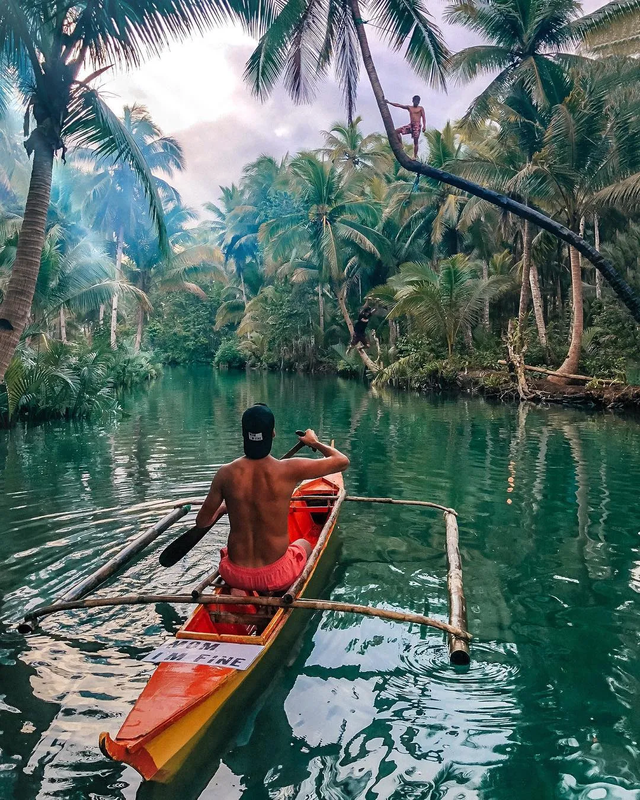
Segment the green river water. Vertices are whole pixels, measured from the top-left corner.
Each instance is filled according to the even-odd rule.
[[[204,368],[169,370],[149,391],[126,401],[130,417],[96,424],[59,423],[0,432],[0,599],[0,797],[19,799],[213,798],[217,800],[460,799],[510,800],[640,798],[640,534],[640,428],[637,420],[553,408],[501,406],[474,399],[429,398],[391,391],[375,394],[357,382],[283,375],[223,374]],[[476,638],[468,671],[450,668],[444,639],[437,631],[355,616],[313,615],[295,649],[282,654],[282,667],[265,686],[260,704],[247,710],[224,754],[202,752],[199,766],[172,789],[143,786],[136,772],[103,758],[97,745],[99,731],[115,733],[153,669],[139,659],[174,630],[184,609],[157,607],[66,613],[46,620],[39,632],[25,639],[12,626],[22,611],[49,600],[96,567],[158,516],[149,501],[203,495],[218,465],[240,454],[239,418],[243,408],[255,401],[268,401],[276,415],[279,436],[273,452],[280,455],[294,443],[293,430],[310,425],[351,455],[346,487],[353,494],[429,499],[458,509],[470,629]],[[339,521],[340,552],[326,596],[447,617],[444,524],[439,513],[406,507],[344,504]],[[177,567],[161,571],[156,554],[173,536],[169,531],[116,584],[100,593],[189,589],[213,567],[227,531],[222,524]]]

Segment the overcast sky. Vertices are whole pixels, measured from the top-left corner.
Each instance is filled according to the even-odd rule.
[[[339,88],[331,78],[324,81],[313,104],[296,106],[280,86],[266,104],[255,100],[242,79],[244,66],[256,43],[237,28],[224,28],[176,45],[135,72],[117,75],[103,82],[102,89],[113,108],[119,112],[124,104],[144,104],[165,133],[177,137],[184,149],[187,165],[185,172],[173,178],[173,182],[181,192],[186,203],[198,209],[204,201],[217,201],[220,186],[238,180],[244,164],[264,153],[278,158],[301,149],[319,147],[322,143],[321,130],[329,128],[334,121],[345,119]],[[409,103],[413,94],[419,94],[426,110],[428,126],[440,128],[447,120],[461,117],[472,98],[484,87],[486,80],[463,86],[451,85],[447,94],[428,88],[412,71],[400,56],[372,37],[373,52],[386,96],[397,102]],[[365,74],[359,89],[358,109],[366,133],[382,130],[382,124]],[[444,3],[431,4],[448,45],[454,51],[478,42],[477,38],[463,28],[445,25],[440,21]],[[407,124],[407,113],[399,109],[391,109],[397,124]],[[586,0],[583,11],[589,12],[603,4],[602,0]]]

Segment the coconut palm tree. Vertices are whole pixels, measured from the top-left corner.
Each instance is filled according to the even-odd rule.
[[[138,219],[128,251],[125,269],[131,281],[139,290],[141,299],[155,294],[179,291],[188,292],[204,299],[206,294],[196,281],[213,278],[221,282],[226,282],[226,276],[223,270],[224,257],[220,249],[213,244],[205,242],[187,226],[198,217],[196,213],[178,200],[165,205],[165,218],[171,251],[168,257],[161,249],[148,216]],[[136,333],[133,350],[137,353],[141,346],[149,304],[138,301]]]
[[[569,70],[585,59],[573,52],[579,37],[574,22],[579,15],[580,4],[575,0],[464,0],[457,0],[446,9],[445,16],[448,22],[461,25],[481,36],[487,43],[463,49],[451,58],[450,70],[461,82],[468,82],[482,75],[492,75],[492,81],[474,100],[465,115],[464,121],[473,125],[483,121],[491,114],[492,106],[506,98],[515,87],[522,87],[537,108],[545,108],[561,102],[570,90]]]
[[[284,72],[286,87],[297,101],[309,100],[319,79],[334,61],[338,78],[346,96],[348,109],[353,107],[359,71],[358,49],[374,95],[391,149],[400,165],[410,171],[450,185],[488,202],[538,226],[575,248],[592,262],[640,323],[640,299],[609,262],[578,234],[540,212],[502,194],[412,158],[405,152],[395,132],[395,127],[371,52],[366,27],[369,22],[376,25],[395,50],[405,49],[405,58],[418,74],[432,83],[442,84],[448,55],[438,29],[434,27],[421,0],[383,0],[363,6],[359,0],[307,0],[294,7],[287,3],[270,26],[248,62],[245,75],[257,96],[266,97]]]
[[[521,179],[524,192],[535,197],[539,204],[563,216],[570,227],[585,226],[583,221],[596,205],[610,206],[629,184],[640,184],[638,149],[640,145],[640,121],[625,108],[621,108],[614,99],[618,77],[603,70],[589,70],[575,76],[573,90],[564,102],[553,108],[544,132],[543,147]],[[570,253],[573,316],[571,341],[568,354],[558,372],[574,373],[578,370],[584,321],[583,314],[582,264],[579,251],[572,247]]]
[[[517,85],[504,101],[493,107],[491,121],[495,124],[485,129],[479,129],[469,137],[469,146],[465,159],[446,166],[450,170],[472,180],[480,180],[501,191],[505,191],[526,203],[530,201],[523,189],[523,182],[528,174],[534,157],[544,146],[544,131],[549,118],[549,110],[539,110],[521,85]],[[533,299],[534,313],[540,341],[544,348],[548,348],[537,266],[533,258],[534,228],[528,220],[523,220],[520,229],[521,252],[521,285],[518,318],[520,335],[524,330],[529,299]],[[469,210],[472,217],[485,209],[488,204],[473,203]]]
[[[378,207],[368,199],[354,199],[349,196],[345,179],[332,164],[322,161],[313,153],[302,153],[291,162],[292,181],[300,199],[300,210],[277,217],[263,224],[260,230],[260,238],[265,244],[268,266],[291,275],[295,281],[312,280],[317,284],[320,330],[324,330],[324,290],[328,287],[336,299],[350,334],[353,335],[353,325],[347,306],[347,293],[361,266],[360,257],[368,253],[379,259],[389,243],[375,228],[379,217]],[[369,368],[375,370],[375,364],[364,352],[360,351]]]
[[[138,233],[145,225],[150,212],[152,222],[154,210],[149,205],[137,172],[126,162],[114,156],[102,157],[92,149],[84,149],[78,153],[77,160],[88,162],[94,174],[84,183],[85,201],[83,205],[84,215],[94,227],[100,228],[115,247],[116,274],[120,276],[127,243],[136,242]],[[152,177],[153,185],[161,204],[177,201],[177,194],[171,185],[164,179],[183,169],[185,165],[182,149],[176,139],[164,135],[145,107],[134,104],[124,108],[121,120],[122,126],[136,146]],[[114,292],[111,302],[110,340],[112,349],[116,347],[116,329],[118,317],[119,293]]]
[[[71,3],[61,0],[30,2],[26,0],[4,0],[0,6],[0,69],[4,99],[7,76],[16,77],[15,84],[28,110],[33,129],[27,132],[26,150],[33,158],[29,190],[14,268],[0,311],[0,376],[1,380],[26,324],[36,283],[44,241],[54,158],[72,145],[92,146],[100,156],[116,155],[136,171],[149,201],[162,245],[167,246],[161,205],[151,173],[134,141],[94,88],[95,80],[113,65],[136,66],[147,56],[158,54],[170,40],[187,36],[222,21],[241,18],[249,22],[254,31],[270,19],[268,7],[263,9],[262,0],[252,0],[248,3],[228,3],[216,0],[138,0],[134,3],[104,4],[86,0]]]
[[[205,203],[204,208],[214,215],[214,221],[210,225],[210,230],[217,240],[224,254],[225,262],[234,272],[239,283],[244,307],[247,303],[247,293],[245,283],[245,273],[249,264],[256,261],[258,254],[258,231],[261,223],[259,207],[252,204],[245,191],[234,184],[228,187],[221,187],[221,199],[219,204]]]
[[[349,179],[369,179],[389,167],[392,156],[385,140],[378,134],[371,134],[364,136],[360,128],[362,117],[358,116],[350,123],[335,122],[329,131],[322,131],[326,144],[319,151],[337,165]]]
[[[90,237],[85,237],[70,245],[65,240],[60,226],[55,225],[48,230],[45,240],[39,273],[32,305],[30,330],[46,330],[55,324],[62,342],[67,343],[67,315],[84,315],[95,310],[116,292],[120,295],[131,296],[138,302],[148,307],[147,297],[121,277],[116,275],[112,262]]]
[[[413,319],[418,327],[429,335],[445,338],[449,359],[453,354],[453,350],[460,332],[476,324],[481,317],[486,299],[493,299],[504,289],[505,281],[500,275],[484,279],[478,277],[478,266],[462,253],[440,261],[437,270],[425,262],[413,262],[402,265],[400,273],[389,280],[389,284],[395,291],[395,304],[389,314],[393,317],[408,315]]]

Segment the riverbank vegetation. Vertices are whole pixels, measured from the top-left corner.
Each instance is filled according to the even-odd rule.
[[[640,67],[621,50],[620,28],[634,11],[609,8],[580,19],[577,5],[496,4],[488,2],[450,6],[447,19],[479,33],[486,43],[451,55],[430,22],[410,46],[412,66],[435,82],[467,81],[486,73],[493,77],[462,119],[425,132],[419,157],[427,175],[398,157],[396,140],[363,131],[358,116],[318,133],[318,148],[277,159],[266,155],[244,165],[239,180],[198,210],[186,207],[170,179],[186,165],[179,141],[162,133],[145,108],[134,105],[117,118],[86,81],[60,98],[65,122],[55,142],[42,136],[48,116],[36,105],[48,98],[46,85],[38,81],[31,95],[20,82],[21,67],[7,49],[3,57],[11,68],[0,95],[0,342],[9,358],[0,394],[0,416],[6,424],[20,417],[86,416],[116,407],[118,390],[151,380],[159,362],[367,374],[378,384],[389,382],[422,388],[460,382],[460,375],[477,375],[477,386],[503,391],[513,380],[499,362],[506,358],[521,396],[528,395],[523,363],[564,373],[640,382],[640,332],[626,306],[579,251],[527,219],[507,214],[476,192],[451,185],[468,180],[500,192],[578,232],[613,264],[633,297],[640,289]],[[247,71],[257,91],[267,93],[297,51],[276,24],[265,34]],[[352,115],[358,63],[342,60],[336,68]],[[41,246],[34,228],[34,191],[50,178]],[[184,32],[205,24],[208,4],[185,3]],[[361,346],[349,347],[360,308],[374,308]],[[11,89],[28,102],[26,147]],[[112,52],[136,61],[136,44],[119,42]],[[287,83],[294,96],[303,94],[303,74]],[[52,159],[65,142],[72,144],[63,164]],[[24,296],[33,277],[33,298],[23,310]],[[395,31],[400,44],[415,27]],[[77,72],[85,51],[68,65]],[[154,31],[158,48],[167,31]]]

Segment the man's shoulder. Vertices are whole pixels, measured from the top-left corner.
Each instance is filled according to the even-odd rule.
[[[217,474],[223,477],[242,468],[242,462],[245,462],[245,457],[240,457],[232,461],[224,464],[219,467]]]

